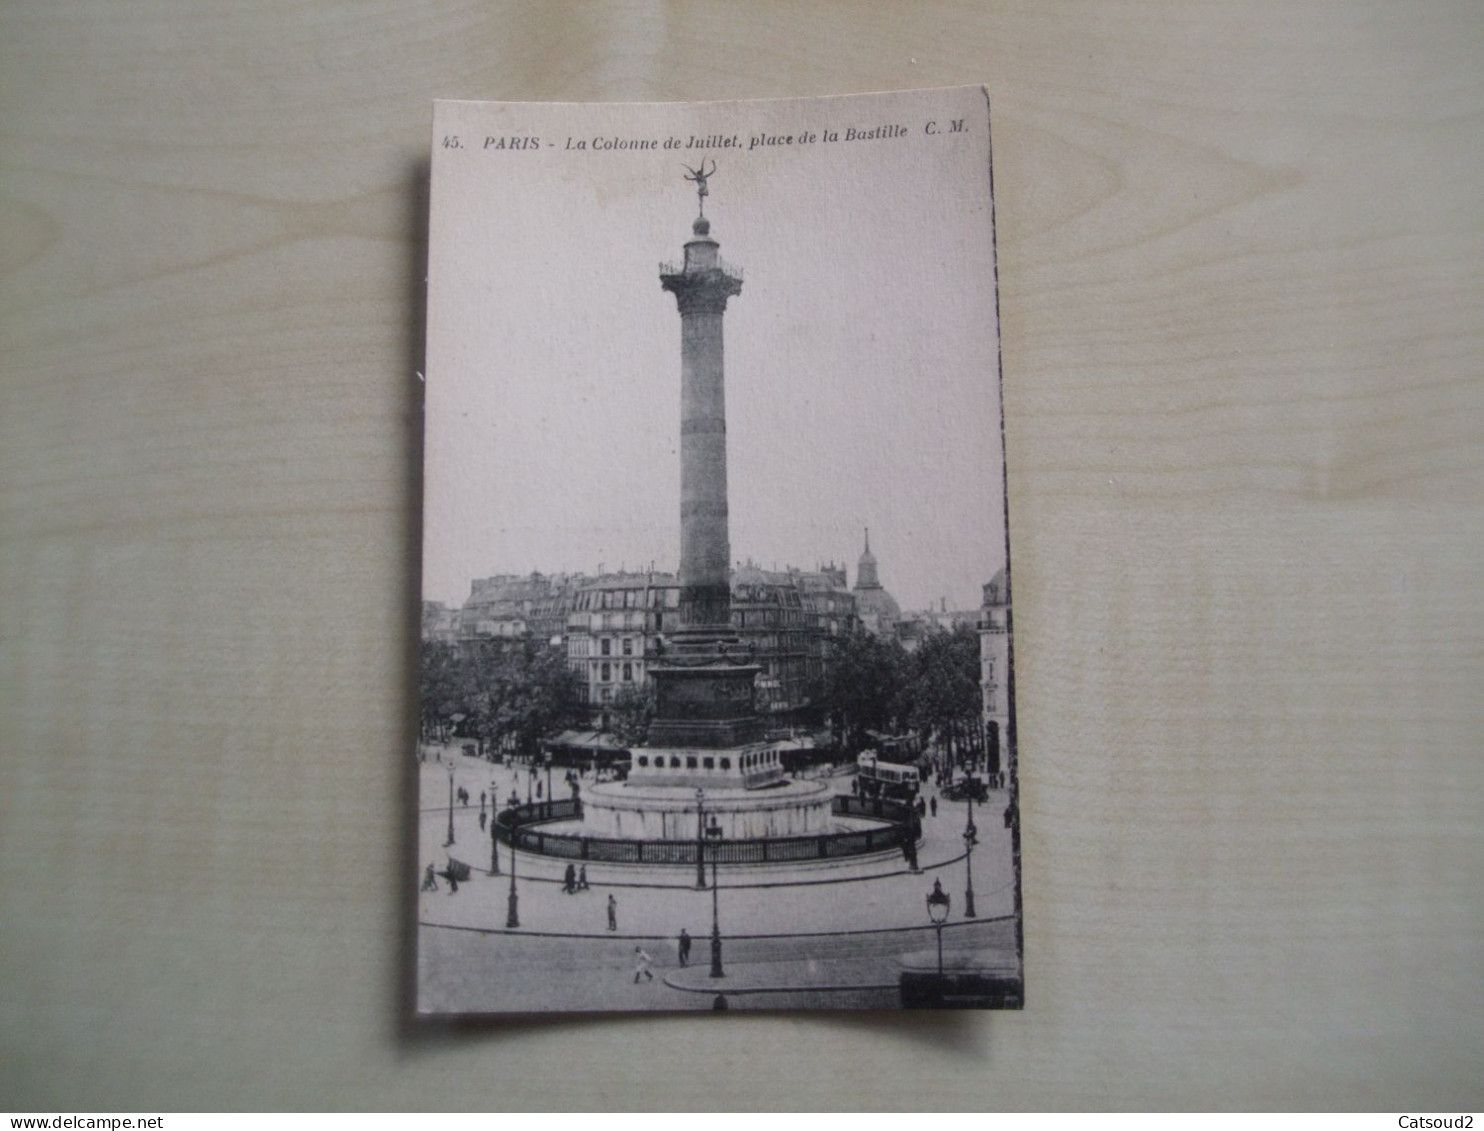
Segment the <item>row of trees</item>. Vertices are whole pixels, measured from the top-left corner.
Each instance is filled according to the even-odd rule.
[[[978,755],[985,737],[980,723],[979,640],[973,627],[927,632],[916,650],[909,654],[898,641],[861,633],[839,640],[834,656],[812,697],[820,718],[834,721],[848,750],[870,745],[865,732],[915,733],[925,741],[935,741],[956,758]],[[462,653],[446,644],[425,641],[422,647],[422,729],[425,738],[446,738],[456,732],[502,749],[534,754],[543,736],[585,722],[585,685],[567,664],[562,651],[527,639],[483,642]],[[608,714],[615,737],[624,745],[642,745],[655,710],[652,689],[631,687],[621,690]]]
[[[977,756],[983,749],[984,736],[981,722],[980,655],[978,634],[971,626],[961,625],[952,630],[938,629],[926,633],[916,650],[910,653],[896,640],[861,634],[842,640],[819,689],[817,701],[836,721],[847,748],[868,746],[867,730],[899,734],[914,732],[925,742],[936,741],[954,757]]]
[[[528,639],[480,642],[462,653],[446,643],[423,642],[421,664],[421,722],[424,739],[445,739],[457,733],[493,747],[534,755],[543,736],[584,721],[585,685],[569,667],[561,651]]]

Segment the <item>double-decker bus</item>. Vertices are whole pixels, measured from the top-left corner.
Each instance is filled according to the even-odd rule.
[[[917,796],[920,784],[920,776],[917,766],[895,763],[881,759],[875,750],[867,750],[857,755],[857,766],[859,787],[862,797],[875,797],[899,800],[912,800]]]

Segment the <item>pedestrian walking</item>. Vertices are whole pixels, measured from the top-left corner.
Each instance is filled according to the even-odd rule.
[[[936,795],[933,795],[930,799],[929,804],[931,815],[935,819],[937,815],[937,808],[938,808]]]
[[[636,945],[635,950],[636,967],[634,977],[634,983],[637,984],[640,980],[641,976],[649,981],[653,981],[653,975],[650,969],[653,959],[640,947]]]
[[[574,864],[570,863],[566,867],[564,877],[563,892],[567,894],[572,894],[576,892],[577,886],[576,870]]]
[[[608,918],[607,930],[616,932],[618,928],[617,917],[617,902],[615,896],[610,894],[607,901],[607,920]]]
[[[692,940],[686,929],[682,928],[679,935],[678,944],[678,962],[681,967],[688,967],[692,944]]]
[[[422,892],[435,891],[439,890],[438,885],[436,880],[435,867],[433,863],[429,862],[426,867],[421,887]]]
[[[485,830],[487,822],[487,814],[485,809],[481,808],[479,815],[479,825],[482,833]]]
[[[480,805],[482,810],[486,809],[487,796],[486,792],[482,790],[480,796]]]
[[[577,884],[578,890],[584,891],[589,890],[589,884],[586,871],[585,863],[580,866]]]

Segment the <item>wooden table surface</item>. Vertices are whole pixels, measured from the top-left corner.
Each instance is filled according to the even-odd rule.
[[[1484,207],[1484,13],[1477,3],[783,4],[96,2],[0,9],[0,1109],[134,1111],[283,1107],[1319,1107],[1455,1113],[1484,1103]],[[985,82],[993,99],[1023,787],[1028,1004],[1024,1014],[581,1018],[428,1029],[404,1023],[411,883],[405,754],[414,731],[425,180],[432,98],[603,100],[777,96]]]

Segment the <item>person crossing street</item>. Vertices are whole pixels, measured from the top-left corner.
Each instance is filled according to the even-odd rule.
[[[653,975],[651,971],[652,959],[641,947],[636,946],[634,950],[636,961],[636,966],[633,983],[637,984],[640,980],[641,976],[648,981],[653,981]]]

